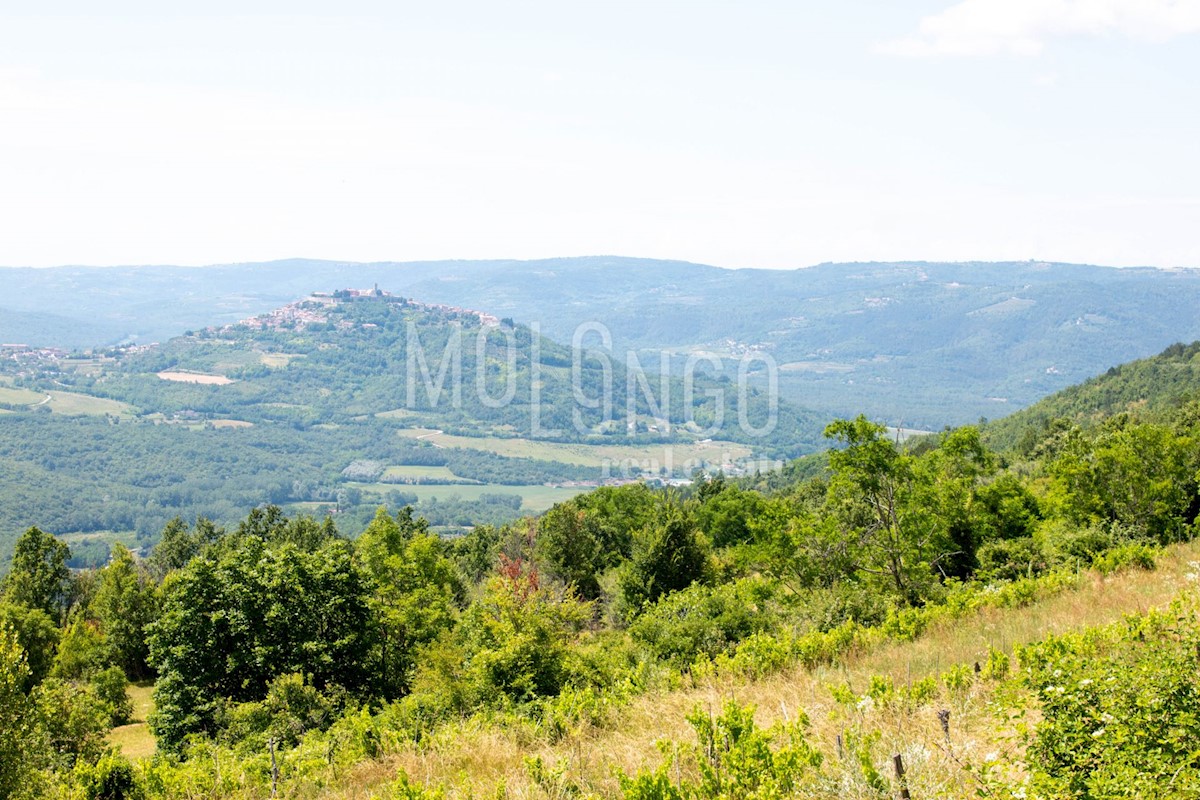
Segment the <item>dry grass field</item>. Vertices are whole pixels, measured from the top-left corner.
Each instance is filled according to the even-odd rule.
[[[879,798],[863,780],[859,763],[838,753],[838,737],[853,728],[879,735],[870,752],[876,768],[891,779],[891,754],[902,754],[912,798],[987,797],[971,766],[996,758],[1012,762],[1022,749],[1009,720],[991,706],[997,683],[979,680],[964,691],[951,692],[941,685],[934,699],[915,708],[899,703],[884,707],[865,703],[850,709],[836,701],[830,687],[845,684],[862,696],[872,676],[888,676],[898,688],[956,666],[986,661],[990,645],[1011,654],[1014,647],[1058,633],[1114,622],[1128,614],[1166,605],[1194,581],[1200,542],[1166,550],[1155,571],[1125,571],[1110,577],[1085,572],[1079,588],[1020,609],[989,609],[931,630],[914,642],[892,644],[853,655],[839,664],[813,669],[793,668],[759,681],[700,681],[676,690],[638,696],[606,727],[577,729],[553,745],[529,736],[528,730],[500,728],[474,719],[444,729],[420,745],[359,766],[340,787],[321,796],[344,800],[372,798],[402,770],[416,783],[445,788],[449,798],[505,797],[509,800],[579,796],[619,797],[618,770],[630,774],[663,762],[658,742],[690,743],[696,741],[684,717],[697,707],[718,713],[729,700],[756,706],[756,722],[763,727],[804,713],[811,722],[809,741],[822,752],[831,788],[813,797]],[[529,759],[538,757],[553,771],[562,768],[558,790],[532,780]],[[936,713],[950,710],[950,737],[944,735]]]

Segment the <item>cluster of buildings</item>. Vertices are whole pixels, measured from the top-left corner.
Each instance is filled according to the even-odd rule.
[[[459,316],[476,316],[484,326],[498,326],[501,320],[493,315],[478,311],[455,306],[415,302],[380,289],[376,285],[370,289],[343,289],[332,292],[315,292],[304,300],[292,303],[264,314],[240,321],[236,325],[262,329],[280,329],[302,327],[312,324],[323,324],[328,322],[328,309],[345,302],[379,299],[421,309]],[[351,327],[348,322],[342,327]]]
[[[0,359],[20,362],[43,361],[57,361],[65,358],[68,354],[65,350],[49,347],[32,347],[26,344],[20,344],[2,343],[0,347]]]

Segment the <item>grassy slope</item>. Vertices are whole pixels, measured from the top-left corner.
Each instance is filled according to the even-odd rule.
[[[724,441],[713,441],[671,444],[623,445],[564,443],[533,440],[525,438],[471,437],[443,433],[427,428],[412,428],[399,431],[400,436],[428,441],[439,447],[478,449],[508,457],[540,459],[593,467],[613,466],[614,472],[619,469],[619,465],[631,462],[638,465],[681,465],[687,462],[703,460],[717,464],[748,457],[752,450],[744,444]]]
[[[113,729],[109,736],[109,743],[127,757],[134,759],[153,755],[156,749],[156,743],[147,723],[147,718],[153,708],[152,693],[154,687],[150,684],[129,685],[128,693],[133,703],[133,722]]]
[[[964,694],[952,697],[943,687],[934,701],[909,713],[896,707],[849,713],[836,704],[827,686],[846,682],[861,695],[873,675],[890,675],[898,688],[956,665],[986,660],[989,645],[1005,650],[1058,633],[1116,621],[1126,614],[1164,606],[1191,582],[1187,575],[1200,555],[1200,542],[1169,548],[1155,572],[1129,571],[1107,578],[1088,572],[1079,588],[1022,609],[992,609],[933,630],[915,642],[891,645],[851,657],[842,664],[810,670],[795,668],[757,682],[716,682],[638,698],[618,712],[611,727],[578,731],[555,745],[522,741],[522,733],[472,721],[446,729],[422,745],[360,766],[342,787],[325,795],[345,800],[370,797],[403,768],[415,781],[450,786],[450,797],[492,796],[498,785],[506,785],[508,798],[553,797],[530,781],[525,758],[539,756],[549,765],[566,762],[568,777],[603,798],[619,796],[615,770],[633,771],[658,765],[662,758],[654,743],[665,738],[687,744],[695,740],[684,718],[696,705],[717,711],[730,699],[757,706],[757,722],[764,726],[804,711],[812,722],[810,741],[824,753],[827,770],[846,778],[835,797],[871,797],[852,763],[838,761],[835,738],[854,722],[881,733],[881,741],[871,749],[876,768],[890,777],[890,754],[903,753],[913,797],[975,796],[977,784],[954,760],[979,762],[988,754],[1019,758],[1020,748],[1007,723],[988,709],[995,685],[979,682]],[[951,755],[947,754],[936,710],[951,710]]]

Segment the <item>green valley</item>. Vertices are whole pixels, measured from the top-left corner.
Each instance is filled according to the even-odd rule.
[[[880,797],[906,789],[928,796],[1110,797],[1117,787],[1136,787],[1136,795],[1188,796],[1200,781],[1190,750],[1200,653],[1196,567],[1200,498],[1200,383],[1189,368],[1199,345],[1177,346],[1044,401],[1066,415],[1046,424],[1033,415],[1012,446],[973,426],[904,439],[863,416],[832,421],[823,432],[832,448],[767,475],[711,476],[680,486],[543,487],[541,495],[503,495],[471,476],[458,436],[422,429],[376,437],[378,422],[347,420],[310,426],[302,438],[273,439],[278,422],[233,429],[67,416],[64,453],[87,453],[90,475],[130,462],[113,442],[151,458],[140,437],[108,439],[104,429],[209,438],[185,474],[171,475],[172,459],[142,464],[143,470],[211,498],[249,490],[234,464],[303,441],[280,465],[342,463],[347,431],[358,437],[341,486],[390,505],[362,517],[309,504],[257,505],[228,525],[168,519],[144,559],[117,543],[103,566],[72,572],[66,563],[85,538],[57,538],[33,526],[20,535],[0,591],[0,689],[18,716],[0,717],[0,735],[24,737],[9,767],[37,796],[106,791],[152,800],[196,797],[465,798],[483,795],[593,798]],[[438,536],[412,505],[453,516],[467,503],[507,508],[516,521],[476,524],[458,537]],[[54,424],[54,412],[23,412],[33,426]],[[490,453],[494,469],[522,457]],[[243,373],[215,393],[255,380]],[[41,508],[50,518],[66,500]]]
[[[597,485],[648,478],[687,479],[698,468],[738,473],[817,447],[819,418],[710,371],[671,377],[632,369],[603,351],[570,349],[517,325],[474,311],[428,305],[373,290],[319,294],[236,324],[200,329],[159,346],[138,346],[75,354],[12,348],[4,360],[0,402],[8,413],[0,423],[0,461],[7,477],[0,487],[0,542],[7,543],[35,521],[60,534],[90,534],[94,542],[122,532],[145,548],[173,516],[235,522],[246,508],[267,502],[364,525],[378,504],[413,505],[439,529],[460,531],[481,523],[501,524]],[[107,550],[99,545],[87,548],[88,559],[102,559]]]

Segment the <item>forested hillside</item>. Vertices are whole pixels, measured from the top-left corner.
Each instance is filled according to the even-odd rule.
[[[121,549],[99,570],[71,573],[67,545],[34,527],[22,534],[3,585],[0,644],[2,788],[13,796],[146,797],[473,797],[497,791],[497,779],[532,797],[883,797],[910,782],[932,796],[1057,797],[1186,796],[1200,788],[1189,732],[1195,720],[1196,608],[1183,576],[1140,583],[1131,574],[1190,557],[1166,550],[1194,540],[1200,511],[1200,402],[1194,395],[1168,408],[1146,406],[1049,427],[1030,451],[992,450],[978,428],[964,427],[899,445],[886,429],[861,416],[829,424],[827,467],[814,462],[759,490],[717,476],[685,488],[603,487],[558,504],[543,515],[450,538],[436,537],[411,509],[380,509],[363,528],[257,507],[235,525],[173,520],[144,561]],[[696,707],[688,717],[696,736],[657,748],[632,725],[657,726],[636,709],[678,706],[678,697],[718,685],[726,708]],[[784,675],[822,692],[782,704],[776,727],[761,729],[739,698]],[[926,641],[959,661],[908,662],[908,672],[866,673],[856,665]],[[153,709],[131,725],[125,681],[153,679]],[[1043,620],[1018,621],[1025,609],[1061,609],[1062,635],[1046,640]],[[1175,605],[1121,622],[1119,612],[1174,598]],[[969,644],[947,641],[954,629],[979,631]],[[909,777],[893,778],[892,754],[901,752]],[[637,752],[591,746],[618,736]],[[976,725],[1012,732],[1001,744]],[[1115,580],[1140,586],[1122,595]]]
[[[0,269],[0,339],[39,345],[77,346],[166,340],[187,330],[232,323],[303,297],[315,287],[371,286],[440,303],[477,309],[526,324],[537,323],[548,337],[567,344],[581,324],[599,322],[611,332],[618,361],[631,350],[652,362],[665,350],[680,370],[689,355],[711,354],[732,362],[748,351],[768,353],[777,363],[783,396],[828,418],[863,413],[891,424],[935,430],[1005,415],[1122,362],[1151,355],[1172,342],[1200,338],[1200,273],[1187,270],[1123,269],[1035,262],[938,264],[922,262],[827,264],[795,270],[730,270],[689,263],[609,257],[527,261],[467,261],[367,264],[297,260],[200,268],[171,267]]]
[[[816,448],[822,423],[812,414],[772,398],[702,364],[688,380],[632,369],[605,352],[572,350],[521,326],[466,310],[431,306],[377,292],[351,296],[319,295],[238,324],[195,330],[161,345],[67,355],[19,348],[0,356],[0,465],[8,479],[0,484],[0,545],[6,554],[19,532],[36,523],[76,544],[75,567],[104,562],[111,540],[134,548],[150,546],[170,518],[204,516],[233,525],[249,507],[274,502],[295,513],[336,514],[350,527],[364,525],[379,504],[413,505],[437,527],[463,529],[479,523],[499,524],[545,508],[588,487],[642,476],[685,479],[699,467],[741,471],[743,460],[792,456]]]
[[[1041,400],[1029,408],[988,425],[986,430],[989,441],[1006,448],[1017,448],[1027,451],[1054,426],[1075,423],[1090,427],[1116,414],[1128,412],[1146,419],[1165,419],[1176,413],[1181,406],[1195,398],[1200,382],[1200,341],[1187,345],[1175,343],[1156,356],[1112,367],[1103,374]]]

